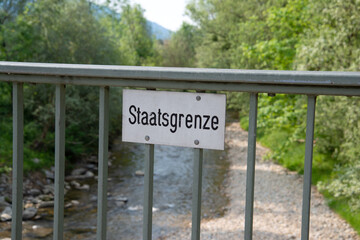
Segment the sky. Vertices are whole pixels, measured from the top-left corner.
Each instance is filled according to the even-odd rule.
[[[132,0],[129,2],[140,4],[143,9],[145,10],[144,15],[146,19],[155,22],[168,29],[172,31],[176,31],[180,28],[183,21],[191,23],[190,17],[185,16],[185,9],[186,5],[190,0]]]

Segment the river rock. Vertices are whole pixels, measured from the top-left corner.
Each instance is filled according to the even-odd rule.
[[[29,208],[34,207],[34,204],[31,202],[26,202],[24,206],[24,208]]]
[[[71,173],[72,176],[76,176],[83,175],[87,170],[84,168],[76,168],[78,169],[74,169]]]
[[[40,195],[41,193],[42,192],[38,189],[35,188],[31,189],[28,191],[29,195],[34,196],[35,197]]]
[[[44,172],[47,179],[49,179],[54,180],[54,173],[50,171],[45,169]]]
[[[85,165],[87,166],[86,167],[89,169],[96,170],[97,168],[98,167],[94,164],[90,163]]]
[[[86,177],[89,178],[93,178],[95,175],[93,172],[89,171],[88,170],[85,174]]]
[[[88,160],[88,162],[95,163],[99,162],[98,161],[97,156],[91,156]]]
[[[33,207],[29,207],[31,208],[27,208],[23,211],[23,215],[22,216],[23,220],[29,220],[33,218],[37,213],[37,209]]]
[[[71,203],[66,203],[64,207],[65,209],[70,208],[73,206]]]
[[[38,198],[43,201],[50,201],[54,199],[55,198],[51,195],[47,195],[43,194],[45,195],[39,195],[39,197]]]
[[[124,207],[125,206],[125,202],[120,201],[116,201],[115,204],[117,207]]]
[[[71,181],[71,183],[70,183],[73,187],[77,189],[77,188],[81,186],[81,184],[79,182],[75,181]]]
[[[38,164],[40,163],[40,159],[36,158],[33,158],[32,161],[33,163]]]
[[[6,207],[3,211],[0,216],[0,221],[4,222],[6,221],[10,221],[12,218],[12,211],[11,207]]]
[[[128,202],[128,198],[122,196],[118,196],[114,198],[115,201],[124,202],[124,203]]]
[[[37,198],[30,198],[27,200],[32,202],[30,203],[37,204],[41,201],[41,200]]]
[[[38,204],[38,208],[50,208],[54,207],[54,201],[44,201],[46,202],[42,202]]]
[[[143,209],[143,207],[139,205],[135,206],[132,206],[128,207],[128,210],[131,211],[138,211]]]
[[[53,230],[52,228],[45,228],[37,225],[33,225],[35,226],[32,226],[32,231],[33,229],[32,235],[33,233],[34,237],[39,238],[44,238],[52,234]]]
[[[135,173],[136,176],[144,176],[144,172],[140,170],[137,170]]]
[[[87,184],[83,184],[85,185],[82,185],[76,189],[81,190],[89,191],[90,190],[90,186]]]
[[[6,200],[4,196],[1,196],[0,199],[0,208],[6,207],[11,205],[6,201]]]
[[[71,181],[71,184],[75,189],[80,190],[86,190],[86,191],[90,190],[90,186],[87,184],[82,185],[78,182],[74,181]]]
[[[96,175],[91,171],[89,171],[84,168],[79,168],[81,169],[76,169],[72,172],[77,171],[74,173],[79,175],[73,175],[73,173],[65,178],[67,181],[76,180],[80,180],[92,178]]]
[[[65,203],[65,208],[75,207],[76,206],[80,204],[80,202],[76,200],[73,200],[71,201],[66,204]]]

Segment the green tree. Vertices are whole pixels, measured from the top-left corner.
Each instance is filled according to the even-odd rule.
[[[193,26],[184,22],[181,27],[178,31],[173,34],[170,40],[164,42],[162,51],[163,63],[164,66],[179,67],[194,67],[196,59],[195,58],[196,54],[195,50],[197,38],[197,29]]]
[[[188,6],[188,13],[195,22],[199,29],[199,40],[195,46],[196,58],[196,66],[206,67],[249,69],[305,70],[360,71],[360,2],[351,0],[327,0],[315,1],[293,0],[274,1],[270,0],[257,1],[239,0],[235,1],[227,0],[193,0]],[[360,209],[359,192],[354,190],[354,186],[358,188],[360,178],[359,164],[360,114],[358,110],[360,105],[360,98],[334,97],[319,96],[317,103],[315,134],[316,140],[314,166],[322,166],[315,170],[320,172],[327,168],[324,178],[334,177],[331,182],[325,183],[323,188],[339,198],[346,198],[354,209]],[[293,146],[300,146],[305,133],[305,125],[303,117],[306,113],[306,102],[302,96],[279,95],[272,97],[262,95],[259,99],[259,131],[267,137],[282,137],[284,145],[277,149],[274,155],[281,163],[284,157],[292,157],[284,149]],[[244,98],[241,94],[234,93],[230,95],[231,107],[246,110]],[[296,168],[300,173],[302,169],[303,158],[299,157]],[[335,175],[330,169],[335,161],[340,165]]]
[[[322,16],[315,21],[315,31],[306,31],[298,48],[295,63],[297,69],[302,70],[360,71],[360,2],[348,0],[341,1],[333,0],[315,2],[311,9],[314,16]],[[320,97],[318,101],[316,133],[319,137],[318,146],[321,151],[330,153],[332,157],[336,159],[339,165],[334,178],[330,183],[320,183],[321,188],[331,192],[335,197],[348,199],[353,210],[360,210],[360,195],[359,191],[355,190],[360,184],[360,170],[359,172],[360,152],[359,148],[360,140],[360,99],[357,97],[350,98],[346,97]]]
[[[141,9],[140,5],[136,5],[132,6],[128,4],[122,7],[121,18],[119,25],[121,35],[119,39],[121,52],[123,52],[127,55],[131,65],[151,65],[151,59],[154,55],[153,41],[151,37],[151,31],[148,27],[146,20],[143,15],[143,9]]]

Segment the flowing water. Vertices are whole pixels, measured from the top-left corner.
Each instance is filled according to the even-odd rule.
[[[190,231],[192,195],[193,167],[193,149],[177,147],[155,145],[153,220],[153,239],[161,239],[180,229]],[[142,239],[142,211],[144,178],[134,173],[139,170],[143,171],[144,165],[144,145],[140,144],[123,143],[119,141],[113,144],[111,166],[109,166],[108,199],[108,239]],[[225,194],[226,177],[228,169],[228,162],[226,158],[226,151],[204,150],[202,219],[221,217],[226,210],[228,199]],[[80,205],[65,210],[65,239],[95,239],[96,233],[96,207],[97,183],[95,179],[87,182],[80,182],[90,184],[90,191],[72,190],[66,195],[66,199],[75,199],[79,201]],[[34,239],[42,234],[33,234],[33,230],[40,229],[50,232],[53,224],[51,212],[39,212],[43,216],[41,220],[24,222],[24,239]],[[52,239],[51,235],[45,232],[42,239]],[[122,202],[125,197],[127,202]]]

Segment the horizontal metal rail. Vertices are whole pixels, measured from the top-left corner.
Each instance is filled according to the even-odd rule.
[[[334,72],[288,71],[252,70],[212,69],[182,68],[146,67],[124,66],[85,65],[38,63],[28,63],[0,62],[0,81],[6,81],[30,83],[66,84],[100,86],[138,87],[151,88],[160,88],[183,89],[229,91],[278,93],[320,95],[335,95],[360,96],[360,72]]]
[[[100,90],[99,150],[97,239],[106,239],[107,197],[107,173],[109,114],[109,87],[138,87],[150,89],[188,89],[200,91],[227,91],[250,92],[250,105],[248,149],[244,238],[251,240],[253,235],[253,213],[255,180],[256,138],[257,107],[258,93],[272,93],[303,94],[308,95],[308,107],[305,156],[305,169],[303,191],[303,203],[301,236],[303,240],[307,240],[309,236],[311,185],[312,159],[316,96],[325,95],[360,96],[360,72],[322,72],[247,70],[174,68],[118,66],[84,65],[64,64],[30,63],[0,62],[0,81],[13,82],[13,134],[14,138],[13,173],[13,209],[12,238],[18,240],[22,239],[22,223],[21,219],[22,209],[23,131],[23,83],[56,84],[55,165],[55,171],[54,239],[64,239],[64,179],[65,157],[65,87],[69,84],[76,85],[99,86]],[[152,234],[153,177],[154,167],[154,145],[147,145],[145,178],[144,180],[143,239],[152,239]],[[194,149],[192,239],[196,240],[200,239],[202,176],[202,149]]]

